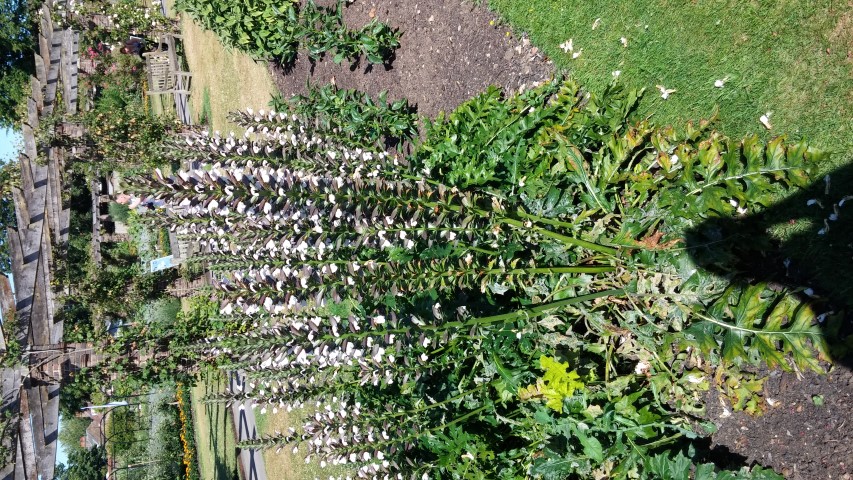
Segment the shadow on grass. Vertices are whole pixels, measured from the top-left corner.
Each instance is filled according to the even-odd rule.
[[[853,164],[832,172],[824,178],[818,179],[806,189],[775,204],[758,214],[735,219],[709,219],[687,233],[687,245],[696,264],[742,283],[769,282],[770,288],[787,288],[796,291],[815,308],[816,313],[828,313],[820,325],[832,349],[834,360],[849,367],[853,364],[853,280]],[[783,241],[776,239],[770,232],[785,224],[787,232]]]
[[[217,402],[204,404],[205,412],[209,420],[208,428],[209,446],[214,455],[214,480],[238,480],[237,468],[236,464],[228,466],[229,452],[233,451],[236,447],[228,441],[229,437],[229,431],[232,427],[228,412],[228,408],[223,404]],[[214,374],[208,376],[205,391],[205,395],[217,394],[223,391],[226,379],[218,372],[211,372]]]

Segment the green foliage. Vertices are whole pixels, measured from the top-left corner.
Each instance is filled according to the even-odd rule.
[[[135,405],[124,407],[118,407],[111,410],[107,422],[105,435],[107,439],[106,446],[109,453],[115,456],[125,456],[132,452],[141,434],[147,438],[148,432],[144,431],[147,429],[149,420],[146,415],[139,411]]]
[[[828,360],[828,351],[825,339],[811,307],[790,296],[769,291],[764,283],[743,288],[730,287],[705,313],[696,312],[697,317],[703,319],[684,331],[692,343],[704,353],[719,355],[723,363],[738,364],[745,361],[757,365],[763,362],[772,368],[777,366],[790,372],[794,366],[801,370],[811,370],[822,373],[819,360]],[[717,331],[722,335],[718,348]]]
[[[95,368],[84,368],[70,375],[70,379],[63,384],[60,399],[60,411],[63,417],[68,418],[75,416],[83,407],[87,405],[95,392],[98,392],[103,385],[101,372]]]
[[[130,210],[128,206],[124,204],[120,204],[116,202],[110,202],[109,207],[109,214],[112,219],[119,222],[127,223],[130,214]]]
[[[254,142],[195,136],[174,152],[216,166],[137,180],[137,189],[184,208],[187,216],[174,230],[207,246],[205,254],[195,259],[216,273],[215,298],[222,299],[180,335],[182,349],[194,358],[214,360],[222,369],[244,369],[257,390],[213,395],[208,401],[246,400],[281,409],[319,400],[321,407],[296,430],[245,443],[244,447],[282,447],[290,442],[322,461],[352,464],[368,475],[373,461],[386,460],[407,476],[447,478],[684,478],[698,471],[710,478],[775,478],[761,468],[726,472],[704,463],[694,441],[714,430],[703,418],[706,392],[714,386],[737,408],[759,413],[762,379],[746,369],[764,359],[771,365],[817,368],[825,349],[811,304],[787,291],[772,291],[764,284],[742,286],[701,267],[681,243],[691,227],[709,218],[737,219],[806,184],[810,167],[825,155],[803,144],[787,145],[781,137],[764,144],[751,137],[735,142],[711,130],[711,121],[688,125],[680,132],[630,118],[642,92],[626,90],[616,81],[600,94],[585,92],[572,82],[559,80],[507,99],[493,89],[428,126],[426,138],[405,164],[362,145],[355,146],[302,118],[248,112],[235,114]]]
[[[22,0],[3,0],[0,4],[0,10],[5,18],[0,28],[0,128],[13,128],[17,126],[26,108],[26,99],[30,93],[29,78],[36,72],[33,54],[36,44],[35,38],[37,15],[34,10],[40,5]]]
[[[59,434],[59,440],[66,452],[84,449],[80,444],[80,439],[86,435],[86,430],[92,422],[90,418],[72,415],[61,417],[62,428]]]
[[[387,25],[374,20],[357,30],[349,30],[343,22],[342,1],[334,8],[318,6],[311,0],[300,8],[300,2],[291,1],[257,0],[242,2],[227,0],[210,1],[194,0],[179,0],[175,5],[177,9],[187,13],[217,35],[226,46],[238,49],[260,59],[274,59],[286,66],[292,66],[296,60],[299,47],[305,49],[312,60],[318,59],[328,53],[332,54],[335,62],[339,63],[344,60],[357,61],[363,56],[369,63],[378,64],[391,61],[394,51],[399,45],[399,32]]]
[[[85,35],[121,45],[131,36],[140,36],[151,37],[158,32],[168,31],[172,28],[173,22],[162,15],[159,6],[146,6],[134,0],[96,0],[72,4],[70,11],[63,11],[64,4],[57,4],[54,8],[54,13],[59,13],[60,17],[53,20],[59,25],[67,25],[84,32]],[[96,15],[110,17],[108,27],[104,28],[94,22],[89,21]]]
[[[6,467],[13,459],[13,455],[16,445],[12,440],[16,438],[18,429],[19,415],[11,411],[11,409],[5,409],[0,412],[0,466]]]
[[[16,228],[17,224],[17,219],[14,208],[14,202],[12,194],[12,188],[20,186],[20,167],[16,160],[8,159],[0,168],[0,226],[5,227],[0,229],[0,272],[6,273],[11,272],[11,260],[9,250],[8,239],[6,227]]]
[[[719,471],[715,465],[710,463],[693,464],[683,452],[678,452],[674,457],[664,452],[648,457],[644,462],[643,478],[661,480],[688,480],[692,478],[706,480],[782,480],[785,478],[772,470],[756,466],[751,468],[744,467],[737,471]]]
[[[23,353],[21,344],[15,340],[18,330],[18,324],[17,317],[13,310],[10,315],[2,319],[2,323],[0,323],[0,327],[6,340],[5,349],[0,352],[0,367],[16,367],[23,364],[24,360],[22,353]]]
[[[84,449],[71,451],[68,456],[68,465],[63,464],[59,464],[56,469],[54,480],[90,480],[104,477],[107,470],[107,451],[102,447],[96,446],[89,449]]]
[[[542,355],[540,359],[540,367],[546,371],[541,379],[537,379],[537,383],[519,390],[519,399],[524,400],[543,396],[546,401],[546,406],[557,412],[562,413],[564,399],[571,397],[577,389],[583,388],[584,385],[576,371],[568,372],[568,362],[560,362],[552,358]]]
[[[159,154],[161,145],[167,134],[176,127],[175,120],[154,116],[145,108],[140,97],[131,92],[121,91],[119,86],[106,88],[102,101],[96,102],[96,108],[85,115],[83,119],[87,129],[86,132],[89,148],[86,155],[93,155],[103,161],[99,165],[100,169],[117,169],[123,171],[130,171],[162,165],[162,160]]]
[[[388,104],[385,91],[375,100],[365,93],[354,90],[340,89],[333,85],[325,85],[321,87],[310,87],[307,95],[296,95],[286,100],[280,95],[275,95],[269,104],[275,111],[298,115],[300,117],[317,121],[326,132],[338,132],[340,136],[352,142],[365,144],[367,146],[381,146],[388,143],[399,143],[413,140],[417,135],[417,119],[414,108],[405,98]]]

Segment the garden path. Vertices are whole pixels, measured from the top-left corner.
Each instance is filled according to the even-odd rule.
[[[257,431],[255,415],[251,400],[241,402],[235,402],[232,406],[233,415],[238,442],[257,438]],[[262,450],[252,449],[240,449],[239,460],[244,480],[267,480],[267,477]],[[229,372],[229,390],[233,392],[251,390],[246,382],[242,372]]]

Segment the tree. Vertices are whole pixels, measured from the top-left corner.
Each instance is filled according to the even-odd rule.
[[[75,450],[69,453],[68,458],[68,465],[61,464],[57,466],[54,478],[54,480],[99,480],[103,478],[106,472],[107,460],[106,450],[102,447],[96,446],[90,449]]]
[[[18,123],[20,107],[28,93],[27,83],[30,77],[35,71],[35,64],[33,54],[36,43],[36,16],[34,13],[37,3],[24,0],[0,0],[0,13],[5,21],[0,22],[0,128],[12,127]]]
[[[4,164],[0,165],[0,272],[6,273],[11,272],[11,261],[9,251],[7,233],[6,227],[15,227],[17,223],[12,192],[12,187],[20,187],[20,169],[17,162],[8,161]]]
[[[86,430],[92,422],[91,418],[85,417],[80,417],[73,415],[62,415],[62,428],[59,434],[59,441],[65,448],[67,452],[84,449],[80,444],[80,438],[86,435]]]

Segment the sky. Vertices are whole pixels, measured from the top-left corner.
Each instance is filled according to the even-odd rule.
[[[4,163],[8,160],[15,157],[19,150],[21,139],[20,132],[15,131],[8,129],[0,129],[0,160]]]

